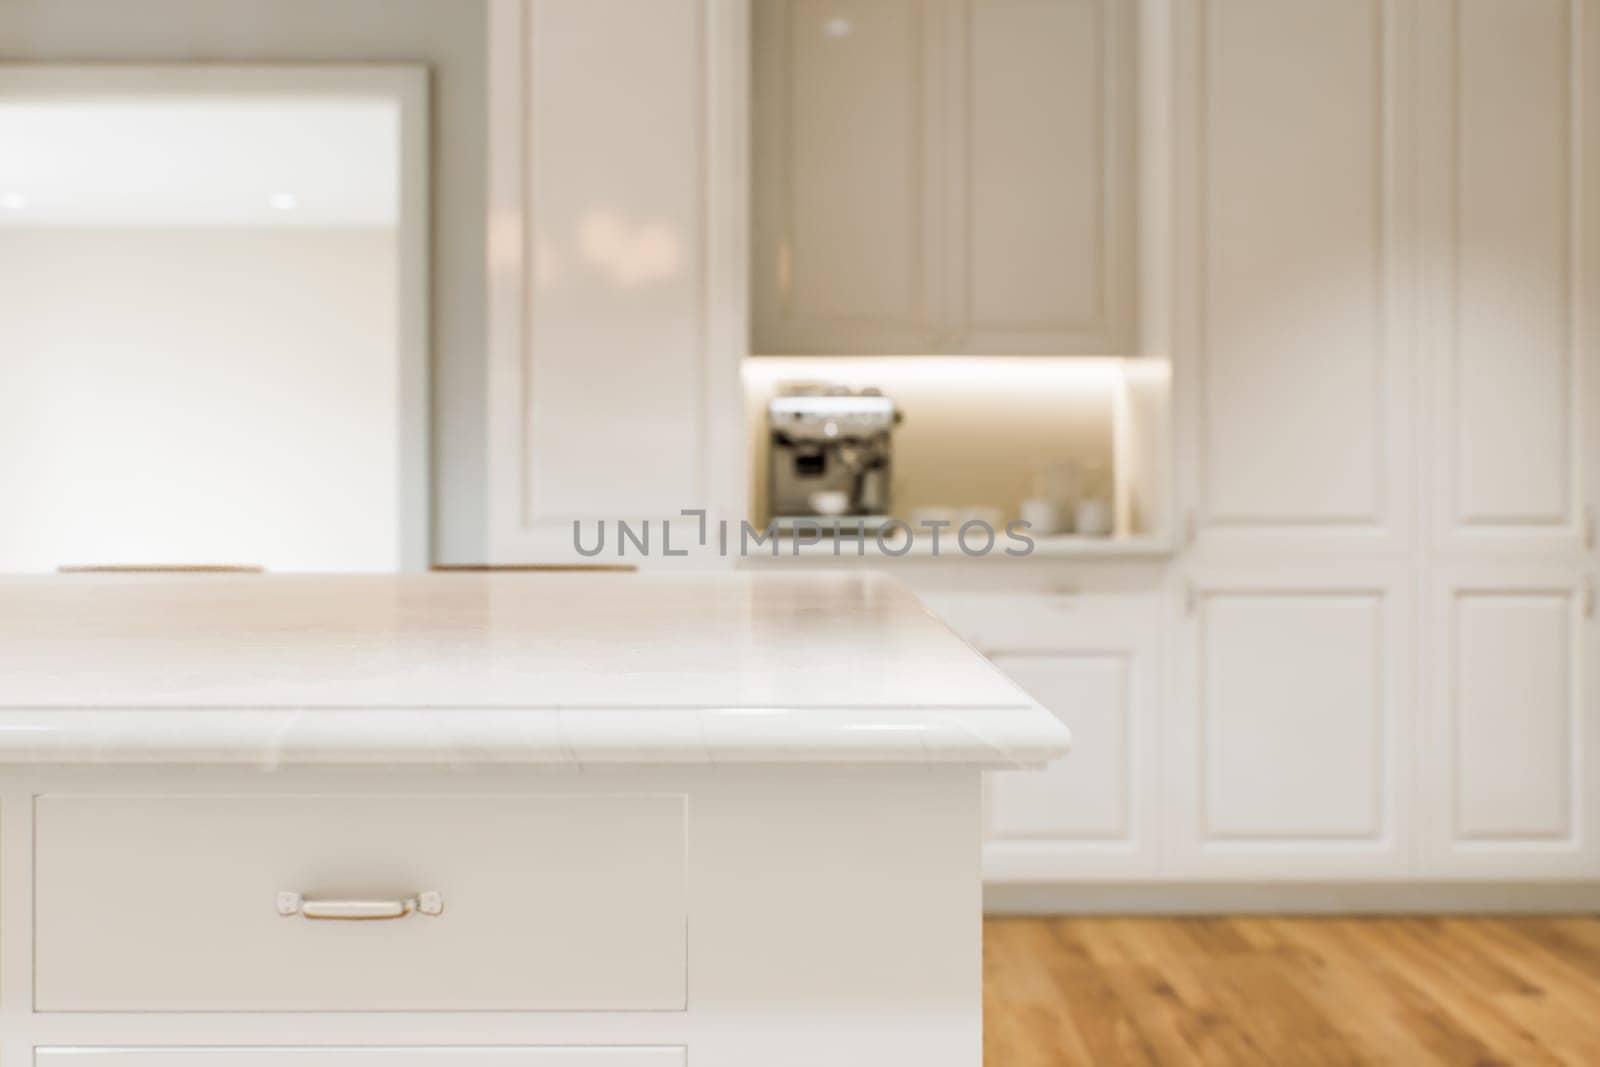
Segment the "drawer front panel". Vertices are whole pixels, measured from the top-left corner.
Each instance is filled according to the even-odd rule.
[[[35,1008],[40,1011],[682,1010],[686,994],[685,798],[678,796],[476,797],[183,796],[151,797],[45,795],[35,802]],[[442,914],[418,912],[387,921],[309,921],[319,902],[401,900],[437,892]],[[281,915],[279,894],[297,894],[305,903],[302,913]]]
[[[451,1048],[74,1048],[38,1049],[35,1067],[684,1067],[687,1059],[682,1047],[592,1047],[488,1048],[457,1047]]]

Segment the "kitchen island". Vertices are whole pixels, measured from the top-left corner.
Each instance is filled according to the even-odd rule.
[[[57,1067],[729,1067],[976,1066],[981,1061],[980,770],[1040,765],[1066,750],[1066,730],[888,578],[873,573],[708,575],[88,576],[0,580],[0,1062]]]

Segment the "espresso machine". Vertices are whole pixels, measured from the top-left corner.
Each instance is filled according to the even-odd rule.
[[[873,389],[854,391],[841,386],[810,385],[787,387],[769,401],[769,496],[773,525],[792,528],[800,520],[822,526],[875,529],[888,522],[890,511],[891,432],[901,417],[892,400]]]

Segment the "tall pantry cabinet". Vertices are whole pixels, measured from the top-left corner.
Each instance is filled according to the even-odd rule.
[[[1418,94],[1422,124],[1416,154],[1428,313],[1418,328],[1428,402],[1420,423],[1428,506],[1423,567],[1425,695],[1418,794],[1428,822],[1420,868],[1429,874],[1576,877],[1600,875],[1600,722],[1596,718],[1600,655],[1595,618],[1596,505],[1600,472],[1600,108],[1600,7],[1585,0],[1538,0],[1532,3],[1433,2],[1419,6]]]
[[[507,565],[582,560],[574,546],[574,523],[581,523],[587,545],[602,521],[614,532],[602,561],[616,562],[616,523],[653,524],[659,553],[664,522],[677,520],[676,544],[688,544],[698,523],[681,509],[706,508],[712,517],[743,517],[745,436],[738,364],[745,346],[742,301],[745,249],[743,166],[748,8],[719,0],[489,0],[489,370],[486,383],[488,543],[482,562]]]
[[[1600,10],[1583,0],[1188,0],[1174,5],[1174,344],[1180,478],[1189,541],[1180,557],[1167,738],[1167,871],[1178,876],[1300,879],[1389,877],[1592,878],[1600,876],[1596,669],[1594,509],[1600,452],[1596,430],[1600,279]]]

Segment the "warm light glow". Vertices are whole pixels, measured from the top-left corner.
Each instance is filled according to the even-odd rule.
[[[28,202],[26,197],[20,193],[13,192],[0,195],[0,206],[6,209],[19,211],[25,209]]]
[[[270,195],[268,205],[275,210],[286,212],[295,210],[298,206],[298,199],[293,193],[281,192]]]

